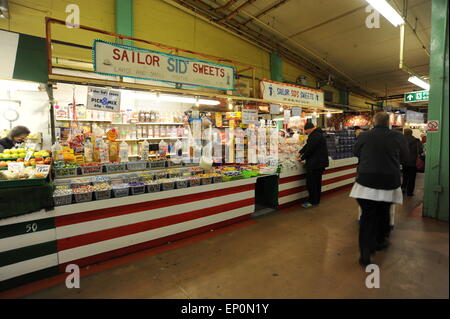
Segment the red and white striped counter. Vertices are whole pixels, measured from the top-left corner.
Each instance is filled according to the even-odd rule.
[[[55,210],[56,239],[60,271],[64,271],[66,264],[73,263],[82,266],[105,260],[139,250],[159,245],[250,218],[255,209],[255,188],[256,178],[242,180],[160,192],[58,207]]]
[[[278,196],[279,204],[279,208],[298,203],[307,198],[308,194],[306,187],[306,180],[305,171],[302,166],[299,170],[283,170],[280,175],[279,184],[279,191]],[[324,173],[322,180],[322,193],[346,187],[354,183],[356,175],[357,158],[346,158],[348,159],[330,160],[330,165]]]
[[[106,260],[111,258],[184,238],[251,218],[251,214],[255,211],[255,187],[257,178],[240,180],[167,191],[90,202],[57,207],[52,211],[44,211],[0,220],[0,291],[64,272],[66,265],[72,263],[83,266]]]

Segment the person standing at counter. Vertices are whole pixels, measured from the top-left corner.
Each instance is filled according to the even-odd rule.
[[[24,142],[29,134],[30,134],[30,130],[27,127],[23,126],[15,126],[10,132],[7,137],[0,139],[0,154],[1,152],[2,154],[5,149],[11,149],[17,144]]]
[[[325,168],[329,166],[328,150],[325,136],[323,131],[319,128],[315,127],[312,122],[307,122],[304,127],[304,129],[308,137],[306,145],[299,151],[299,155],[301,162],[305,161],[304,166],[306,170],[306,182],[310,200],[302,205],[305,208],[310,208],[319,205],[320,201],[322,177]]]
[[[411,129],[404,129],[404,134],[408,145],[409,151],[406,161],[403,165],[403,177],[402,188],[407,194],[407,196],[413,196],[415,187],[416,173],[417,175],[416,161],[418,156],[422,156],[423,152],[423,147],[421,142],[418,138],[414,137]]]
[[[357,177],[349,197],[356,198],[362,211],[360,222],[359,236],[360,256],[359,263],[364,266],[371,264],[371,256],[375,251],[387,248],[389,244],[387,240],[390,230],[390,208],[392,204],[402,204],[403,198],[401,188],[401,175],[400,164],[407,158],[408,150],[404,135],[397,131],[389,129],[389,115],[382,111],[374,116],[374,129],[361,133],[357,139],[354,150],[355,155],[359,160],[357,171]]]

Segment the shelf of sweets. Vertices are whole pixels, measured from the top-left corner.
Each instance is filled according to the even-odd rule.
[[[111,172],[109,173],[105,172],[93,174],[78,175],[74,176],[60,177],[54,177],[55,182],[60,183],[66,182],[74,180],[81,180],[84,178],[90,178],[96,176],[109,176],[107,177],[112,178],[115,176],[119,177],[124,175],[131,174],[138,174],[142,173],[142,174],[162,171],[174,169],[180,170],[196,168],[202,170],[198,165],[191,164],[183,165],[179,165],[161,168],[149,168],[137,170],[126,170],[122,172]]]
[[[173,123],[155,122],[140,122],[122,123],[116,123],[112,122],[113,125],[184,125],[184,123]]]
[[[83,122],[99,122],[112,123],[112,121],[110,120],[91,119],[76,119],[78,120],[70,119],[57,118],[54,120],[59,121],[63,121],[70,122],[74,121]]]

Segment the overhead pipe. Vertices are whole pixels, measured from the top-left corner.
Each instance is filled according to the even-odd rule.
[[[291,0],[282,0],[277,3],[264,10],[256,15],[256,18],[259,18],[263,16],[284,4]],[[243,25],[247,25],[247,24],[255,19],[251,18],[249,19],[243,23]]]
[[[219,18],[213,16],[212,12],[215,9],[202,1],[198,0],[183,1],[179,0],[163,0],[166,2],[179,8],[188,9],[190,13],[207,20],[208,22],[213,23],[223,30],[224,27],[226,31],[231,32],[239,37],[244,39],[269,52],[278,52],[284,57],[292,63],[300,65],[312,74],[319,75],[325,78],[329,76],[329,72],[314,64],[285,47],[274,41],[266,36],[239,23],[237,27],[235,21],[231,19],[227,23],[219,22]],[[367,98],[373,98],[373,95],[356,86],[349,85],[343,81],[337,78],[336,83],[338,87],[351,89],[355,93]],[[319,57],[322,62],[327,65],[330,65],[320,57]],[[195,5],[200,6],[204,8],[202,9]],[[188,2],[194,2],[196,5],[193,4]]]
[[[229,20],[239,13],[243,9],[251,4],[257,0],[247,0],[236,9],[230,13],[228,14],[223,18],[218,21],[220,22],[224,22]]]

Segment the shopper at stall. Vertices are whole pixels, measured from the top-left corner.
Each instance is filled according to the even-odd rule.
[[[305,161],[304,165],[306,172],[306,182],[310,200],[302,205],[305,208],[310,208],[319,205],[320,201],[322,177],[325,168],[329,166],[328,152],[326,140],[324,133],[320,128],[315,127],[312,122],[307,122],[304,127],[305,132],[308,136],[306,145],[300,150],[299,155],[301,162]]]
[[[412,130],[407,128],[408,129],[404,129],[404,133],[409,150],[409,152],[405,162],[401,164],[403,164],[403,174],[402,191],[406,192],[407,196],[413,196],[415,187],[416,173],[417,175],[416,161],[418,156],[422,156],[423,152],[423,147],[421,141],[413,136]]]
[[[0,154],[1,152],[2,154],[5,149],[12,149],[17,144],[24,142],[29,134],[30,134],[30,130],[27,127],[23,126],[15,126],[5,138],[0,139]]]
[[[358,137],[363,131],[359,126],[355,126],[354,128],[355,132],[355,136]]]
[[[389,129],[389,115],[383,111],[374,115],[374,129],[361,133],[356,142],[354,152],[359,161],[356,181],[349,196],[357,199],[362,211],[359,234],[360,258],[359,263],[364,266],[371,264],[371,255],[377,250],[387,248],[389,244],[387,240],[390,230],[390,208],[392,204],[402,204],[403,198],[401,188],[401,174],[400,165],[408,155],[408,147],[404,136],[400,132]]]

